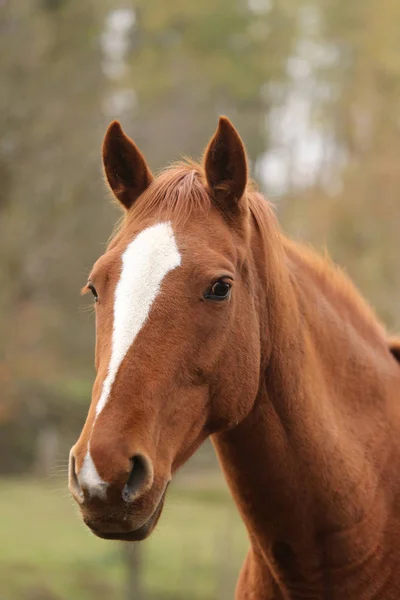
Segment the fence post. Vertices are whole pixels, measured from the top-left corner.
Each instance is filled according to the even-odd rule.
[[[140,544],[131,542],[122,543],[122,547],[124,562],[126,566],[126,585],[125,600],[145,600],[145,592],[142,573],[143,559],[142,547]]]

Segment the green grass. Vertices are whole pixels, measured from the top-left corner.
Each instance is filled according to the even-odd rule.
[[[0,600],[121,600],[127,598],[126,589],[127,574],[123,556],[123,544],[101,540],[93,536],[81,521],[78,511],[67,492],[65,482],[55,479],[45,483],[26,478],[22,479],[0,479]],[[245,532],[229,494],[219,479],[204,478],[200,481],[180,479],[169,491],[164,511],[156,530],[149,539],[141,544],[144,586],[149,599],[178,600],[220,600],[232,598],[235,582],[248,545]]]

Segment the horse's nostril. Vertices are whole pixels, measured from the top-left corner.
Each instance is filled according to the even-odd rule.
[[[135,500],[151,487],[153,480],[153,469],[151,461],[145,456],[141,454],[136,454],[131,459],[132,467],[127,482],[122,491],[122,497],[125,502],[132,502]]]

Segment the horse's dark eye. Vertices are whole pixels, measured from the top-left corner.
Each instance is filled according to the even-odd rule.
[[[217,280],[212,286],[206,293],[204,297],[208,300],[212,300],[221,301],[226,299],[230,296],[231,284],[224,280]]]
[[[96,290],[92,283],[89,282],[87,285],[88,288],[92,293],[94,297],[95,302],[98,302],[98,295]]]

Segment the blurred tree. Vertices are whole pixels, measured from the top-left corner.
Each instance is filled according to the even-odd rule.
[[[111,212],[104,201],[100,212],[96,206],[103,196],[98,154],[104,126],[100,111],[92,110],[98,104],[104,82],[100,67],[98,40],[102,25],[101,11],[96,3],[60,2],[49,11],[46,3],[20,1],[6,3],[0,12],[0,162],[2,174],[0,221],[0,311],[0,369],[8,374],[0,403],[13,399],[8,415],[18,420],[23,407],[37,403],[37,394],[45,405],[66,396],[62,381],[66,372],[75,370],[77,380],[89,371],[89,326],[77,342],[77,329],[70,326],[76,319],[77,292],[85,276],[85,266],[101,248],[99,242],[108,235]],[[96,249],[87,233],[94,218],[99,236]],[[19,464],[17,448],[24,447],[14,433],[10,453]],[[10,466],[8,457],[3,460]]]
[[[400,329],[400,313],[398,309],[400,290],[400,271],[398,267],[400,211],[400,171],[397,166],[400,149],[400,40],[397,26],[400,16],[400,4],[394,0],[387,0],[379,7],[373,1],[363,2],[359,0],[348,5],[340,15],[334,2],[326,2],[326,35],[338,48],[338,61],[326,74],[334,83],[338,91],[336,106],[328,103],[326,107],[332,116],[332,129],[348,157],[342,172],[343,186],[337,200],[337,227],[332,240],[342,263],[347,263],[349,270],[392,328]]]
[[[378,5],[371,1],[359,0],[349,3],[338,3],[331,0],[317,0],[311,4],[320,24],[311,40],[322,58],[314,71],[323,93],[314,97],[314,116],[325,137],[325,149],[330,151],[327,162],[322,162],[320,176],[313,185],[299,193],[295,191],[285,203],[284,219],[289,230],[298,232],[321,247],[327,246],[334,258],[345,267],[375,307],[388,326],[395,330],[400,330],[400,314],[398,307],[400,288],[400,271],[398,267],[400,211],[400,171],[397,164],[400,147],[400,40],[396,24],[400,16],[400,4],[394,0],[386,0]]]
[[[265,150],[267,140],[266,115],[274,99],[270,89],[272,83],[275,90],[279,85],[282,96],[287,78],[286,63],[296,39],[296,14],[299,4],[298,0],[260,0],[249,2],[243,0],[233,3],[228,0],[206,0],[201,3],[192,3],[179,0],[162,5],[155,0],[141,0],[136,3],[137,23],[132,35],[131,56],[131,68],[127,76],[133,83],[138,99],[138,110],[132,129],[136,140],[148,152],[156,166],[163,165],[172,158],[179,158],[183,153],[197,156],[216,126],[217,118],[222,113],[231,117],[246,139],[249,156],[253,163]]]

